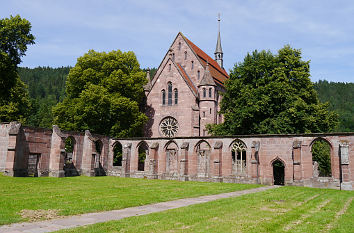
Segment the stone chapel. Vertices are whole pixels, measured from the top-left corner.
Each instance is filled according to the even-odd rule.
[[[224,83],[229,77],[223,66],[223,53],[221,45],[220,30],[219,26],[215,55],[215,59],[213,59],[197,46],[179,32],[166,54],[152,79],[151,79],[148,71],[147,78],[149,82],[144,88],[147,101],[147,115],[149,119],[145,129],[145,137],[174,137],[197,136],[208,136],[206,125],[213,123],[218,124],[223,121],[223,116],[219,114],[221,98],[220,92],[225,92]]]

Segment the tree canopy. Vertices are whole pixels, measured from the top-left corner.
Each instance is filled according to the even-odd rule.
[[[26,85],[21,81],[17,72],[17,66],[21,61],[21,57],[24,56],[27,49],[27,45],[34,44],[34,36],[30,33],[31,27],[30,22],[18,16],[8,18],[0,19],[0,121],[9,121],[18,120],[22,122],[25,122],[29,112],[30,104]]]
[[[143,86],[147,81],[145,77],[145,73],[142,71],[134,53],[130,52],[112,51],[108,53],[91,50],[83,56],[77,59],[77,63],[70,71],[66,83],[66,98],[53,108],[54,123],[59,125],[62,129],[71,130],[84,130],[88,129],[92,132],[116,137],[141,136],[143,126],[147,119],[141,108],[144,95]]]
[[[327,132],[333,130],[337,123],[337,114],[328,110],[328,103],[320,103],[316,92],[310,79],[310,72],[309,61],[303,61],[301,58],[301,51],[290,47],[286,46],[275,55],[268,51],[255,51],[245,57],[244,61],[235,65],[230,74],[230,78],[225,85],[226,89],[221,104],[221,111],[224,115],[225,119],[224,123],[217,125],[209,125],[208,128],[210,133],[214,135],[285,133],[296,133]]]

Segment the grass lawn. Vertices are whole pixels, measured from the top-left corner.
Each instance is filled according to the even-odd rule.
[[[283,187],[280,188],[233,198],[223,199],[203,204],[200,204],[143,216],[134,217],[67,230],[61,232],[157,232],[354,232],[354,192],[333,190],[317,189],[298,187]]]
[[[8,177],[0,174],[0,225],[8,224],[16,222],[27,221],[31,218],[37,220],[53,218],[58,217],[58,215],[71,215],[130,207],[188,197],[221,193],[258,187],[260,185],[250,185],[218,183],[192,182],[187,182],[125,178],[113,177],[78,177],[56,178],[43,177],[39,178],[32,178]]]

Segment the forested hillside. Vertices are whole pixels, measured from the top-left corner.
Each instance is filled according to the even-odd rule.
[[[28,86],[29,94],[31,99],[32,113],[27,121],[27,125],[39,127],[51,128],[52,126],[53,118],[51,109],[55,105],[62,100],[65,94],[65,81],[71,67],[67,67],[53,68],[49,67],[25,68],[19,67],[18,70],[20,77]]]
[[[67,75],[71,67],[49,68],[51,67],[25,68],[19,67],[19,73],[21,78],[28,86],[32,104],[32,114],[27,123],[27,125],[51,128],[53,118],[51,108],[64,98],[65,92],[65,83]],[[342,132],[354,131],[354,83],[341,83],[322,81],[320,81],[313,84],[318,93],[320,101],[330,103],[330,109],[336,111],[339,115],[340,124],[335,131]],[[152,78],[157,68],[152,68],[150,72]]]
[[[324,80],[324,81],[320,80],[319,82],[314,83],[314,86],[319,95],[319,99],[323,102],[329,102],[330,106],[330,109],[336,111],[339,115],[339,119],[340,123],[335,131],[340,132],[354,132],[354,83],[329,82]]]

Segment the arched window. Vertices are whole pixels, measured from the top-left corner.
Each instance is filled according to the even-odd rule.
[[[181,42],[179,42],[178,49],[179,50],[181,50]]]
[[[123,152],[121,143],[117,142],[114,147],[113,150],[114,154],[113,159],[113,166],[122,166],[122,158]]]
[[[200,71],[198,69],[197,75],[199,81],[200,78]]]
[[[175,61],[175,54],[173,52],[172,56],[172,60]]]
[[[178,91],[176,87],[174,90],[174,94],[175,104],[178,104]]]
[[[187,57],[187,51],[185,51],[185,55],[184,58],[186,61]]]
[[[203,97],[206,97],[206,88],[203,88]]]
[[[191,69],[194,69],[194,61],[191,61]]]
[[[166,95],[165,90],[162,90],[162,105],[163,105],[167,104],[165,102]]]
[[[172,83],[170,82],[168,82],[168,105],[172,105]]]
[[[234,141],[231,148],[231,152],[233,169],[233,174],[245,174],[246,170],[246,146],[243,141],[237,140],[235,141]]]
[[[212,95],[212,88],[209,88],[209,96],[211,99]]]
[[[171,64],[169,64],[169,71],[171,71]]]

